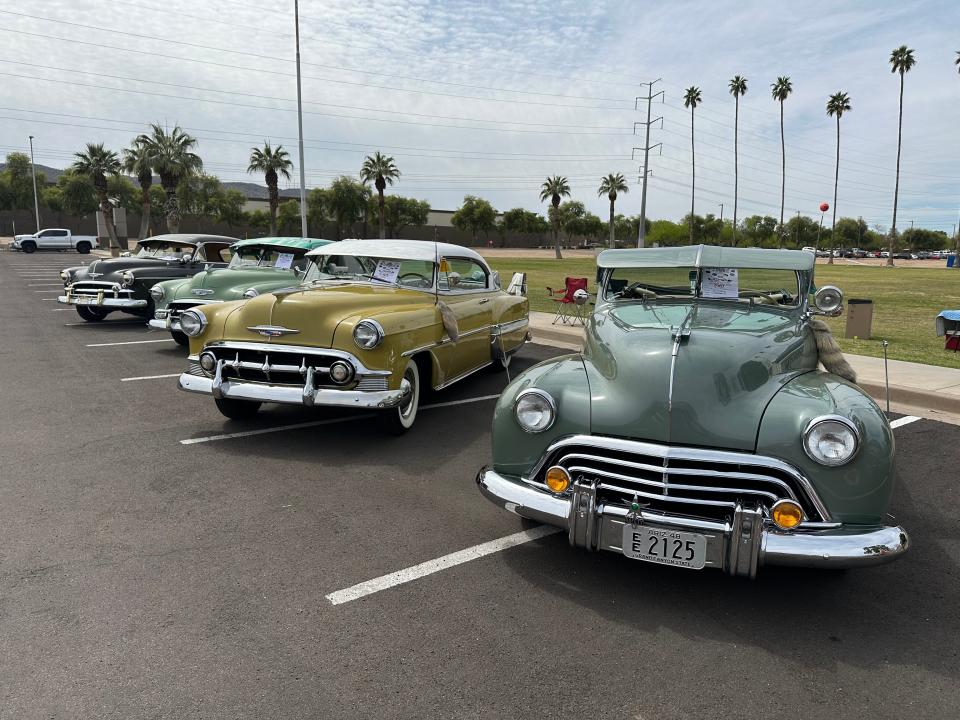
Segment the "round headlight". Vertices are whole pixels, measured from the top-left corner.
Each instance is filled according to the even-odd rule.
[[[337,360],[330,365],[329,375],[332,381],[337,384],[345,384],[350,380],[353,374],[353,369],[349,364],[343,361]]]
[[[374,320],[368,319],[360,321],[355,327],[353,333],[353,338],[358,347],[362,349],[368,350],[376,348],[382,341],[384,336],[384,331],[381,325]]]
[[[59,276],[64,283],[67,284],[70,282],[70,273],[66,270],[60,270]]]
[[[199,363],[203,371],[208,374],[212,374],[215,369],[217,364],[217,360],[214,354],[208,351],[204,351],[199,357]]]
[[[534,433],[545,431],[551,427],[555,419],[556,413],[556,406],[552,397],[544,391],[535,389],[529,389],[520,393],[515,402],[515,416],[520,427],[527,432]]]
[[[253,298],[259,295],[259,292],[254,288],[250,288],[244,292],[243,295],[244,298]]]
[[[856,455],[859,445],[859,434],[856,428],[850,420],[837,416],[824,416],[811,420],[803,434],[803,446],[806,453],[813,460],[821,464],[829,466],[839,466],[848,462]]]
[[[125,287],[131,286],[134,281],[134,274],[130,271],[124,271],[121,275],[121,284]]]
[[[154,285],[149,291],[152,298],[156,301],[160,301],[165,297],[165,292],[163,288],[159,285]]]
[[[183,312],[180,317],[180,327],[182,332],[188,336],[193,337],[197,336],[203,332],[206,326],[207,321],[203,313],[195,309],[191,309]]]

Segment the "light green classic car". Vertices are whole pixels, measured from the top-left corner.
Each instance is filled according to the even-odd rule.
[[[184,346],[188,344],[188,338],[180,329],[180,316],[184,310],[195,306],[244,299],[299,284],[309,263],[305,253],[331,242],[321,239],[290,237],[268,237],[240,241],[230,246],[231,257],[227,267],[210,267],[191,277],[158,283],[151,288],[150,293],[155,305],[154,315],[147,323],[152,328],[169,330],[174,340]]]
[[[584,352],[539,363],[514,379],[499,398],[493,423],[493,462],[476,476],[481,493],[498,505],[521,516],[565,529],[573,547],[617,552],[633,559],[693,569],[714,567],[733,575],[753,577],[762,564],[846,569],[891,561],[906,551],[909,540],[903,528],[884,524],[895,478],[893,436],[887,418],[873,400],[851,381],[818,368],[818,362],[852,377],[825,324],[813,315],[840,313],[843,294],[829,286],[818,289],[811,305],[815,257],[808,252],[692,246],[688,247],[605,251],[597,257],[602,279],[595,310],[587,322]]]

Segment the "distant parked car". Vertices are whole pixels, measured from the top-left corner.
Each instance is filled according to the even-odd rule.
[[[802,251],[806,252],[810,252],[816,254],[816,248],[815,248],[811,246],[806,246],[802,248]]]
[[[96,236],[89,236],[73,235],[69,229],[57,228],[48,228],[32,234],[15,235],[11,248],[29,254],[39,250],[69,250],[73,249],[82,254],[88,254],[97,243]]]
[[[926,251],[919,251],[916,255],[917,259],[925,260],[927,259],[931,259],[933,253]]]

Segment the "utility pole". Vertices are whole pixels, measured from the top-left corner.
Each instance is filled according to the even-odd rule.
[[[653,86],[663,79],[659,78],[653,81],[639,84],[648,87],[648,96],[640,96],[635,98],[635,110],[639,110],[639,100],[643,99],[647,100],[647,122],[634,122],[634,134],[636,134],[636,125],[645,125],[644,156],[642,174],[641,207],[638,235],[638,247],[642,249],[645,245],[645,235],[647,184],[647,177],[649,173],[649,151],[652,149],[650,145],[650,129],[652,124],[659,120],[662,128],[663,117],[651,119],[652,100],[659,95],[663,102],[663,90],[653,93]],[[662,151],[662,144],[658,143],[655,147],[660,146]]]
[[[720,216],[719,218],[722,225],[723,219],[724,204],[719,202],[720,211]]]
[[[297,102],[298,131],[299,145],[300,196],[301,222],[301,236],[304,238],[308,237],[307,213],[305,186],[305,179],[302,104],[301,71],[300,57],[298,0],[294,0],[295,10],[295,34],[296,56]]]
[[[798,209],[797,214],[797,228],[795,245],[798,249],[800,247],[799,242],[800,244],[800,224],[801,226],[800,217],[800,212]]]
[[[32,141],[34,136],[30,135],[29,138],[31,165],[35,211],[36,232],[40,233],[40,222],[38,197],[34,159],[33,145]]]

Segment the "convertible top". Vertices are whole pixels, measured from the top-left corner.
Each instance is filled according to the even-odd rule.
[[[309,256],[327,255],[360,256],[428,261],[435,261],[439,258],[469,258],[488,268],[488,265],[481,255],[469,248],[454,244],[415,240],[393,239],[351,239],[333,243],[307,252]]]
[[[237,242],[237,238],[222,236],[197,233],[182,233],[178,234],[164,234],[151,236],[137,242],[140,246],[155,243],[165,243],[189,245],[195,245],[206,242],[224,242],[232,244]]]
[[[306,250],[311,250],[315,248],[330,244],[332,241],[322,239],[295,237],[263,237],[238,241],[231,246],[234,248],[242,248],[254,246],[272,246],[295,249]]]
[[[703,245],[677,247],[607,250],[600,253],[597,259],[598,266],[603,268],[644,267],[708,267],[774,269],[809,271],[813,269],[816,255],[807,251],[749,248],[722,247]]]

